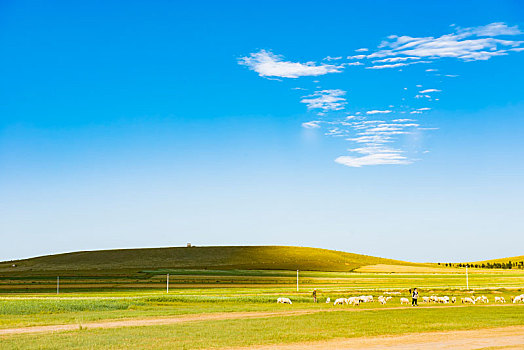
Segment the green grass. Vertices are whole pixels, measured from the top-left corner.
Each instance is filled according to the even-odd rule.
[[[91,275],[136,276],[154,274],[160,269],[243,270],[272,270],[349,271],[364,265],[377,264],[400,264],[421,265],[394,260],[324,249],[300,247],[272,246],[225,246],[221,247],[213,247],[128,249],[78,252],[45,256],[15,261],[0,263],[0,276],[54,276],[58,273],[65,275]]]
[[[135,318],[221,312],[246,311],[269,311],[295,309],[322,309],[335,310],[339,308],[347,308],[324,303],[328,296],[333,302],[336,298],[367,294],[379,295],[383,292],[347,289],[343,290],[318,290],[319,304],[312,304],[311,290],[298,292],[283,288],[215,288],[208,289],[174,290],[169,294],[158,292],[131,292],[75,293],[60,295],[47,295],[43,294],[29,295],[19,294],[0,298],[0,328],[6,328],[52,324],[62,324],[124,318]],[[420,289],[421,295],[444,295],[460,297],[473,295],[473,291],[441,289]],[[493,302],[494,296],[503,296],[509,301],[512,295],[521,294],[520,290],[475,290],[474,295],[486,295]],[[407,291],[403,291],[401,295],[397,295],[385,306],[375,303],[360,305],[360,309],[392,308],[400,306],[399,300],[401,296],[407,297]],[[291,306],[275,304],[278,296],[286,296],[291,298],[294,304]],[[440,307],[446,307],[446,305],[436,305]]]
[[[374,310],[358,312],[322,312],[309,315],[265,318],[261,319],[241,319],[217,321],[203,321],[161,326],[135,327],[115,329],[84,329],[66,333],[9,336],[1,338],[2,349],[51,349],[64,348],[87,349],[123,349],[132,348],[145,349],[156,348],[189,349],[218,348],[233,346],[251,346],[259,344],[277,344],[294,342],[328,340],[342,337],[347,338],[352,337],[463,329],[473,329],[524,324],[523,306],[491,307],[474,307],[427,309],[423,308],[402,310]]]

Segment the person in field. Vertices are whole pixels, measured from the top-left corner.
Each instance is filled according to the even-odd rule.
[[[315,288],[312,294],[314,301],[314,303],[317,303],[317,292]]]
[[[419,296],[417,288],[414,288],[412,294],[412,306],[418,306],[418,294]]]

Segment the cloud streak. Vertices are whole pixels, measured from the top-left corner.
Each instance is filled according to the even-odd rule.
[[[317,91],[313,94],[302,97],[304,98],[299,102],[306,104],[308,109],[318,109],[322,110],[322,112],[342,110],[346,104],[346,99],[342,96],[345,96],[346,92],[339,89],[333,90],[323,90]]]
[[[242,57],[238,60],[239,64],[243,65],[256,72],[262,77],[293,78],[297,78],[307,76],[319,76],[331,73],[340,73],[344,67],[328,64],[322,64],[318,65],[314,62],[307,62],[303,63],[297,62],[285,61],[282,56],[273,54],[271,51],[261,50],[258,52],[252,53],[248,56]]]

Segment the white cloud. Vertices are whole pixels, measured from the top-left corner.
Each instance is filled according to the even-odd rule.
[[[261,50],[258,52],[252,53],[248,56],[239,59],[239,64],[247,66],[250,69],[256,72],[263,77],[297,78],[304,76],[318,76],[330,73],[337,73],[341,72],[342,66],[338,66],[326,64],[322,64],[318,65],[314,62],[308,62],[304,63],[296,62],[284,61],[282,56],[273,54],[271,51]]]
[[[424,58],[445,58],[447,57],[456,58],[467,61],[476,60],[486,60],[494,56],[507,55],[507,49],[519,47],[524,42],[520,41],[506,40],[494,38],[494,36],[503,35],[514,35],[521,34],[520,30],[516,27],[509,27],[503,23],[493,23],[485,26],[462,29],[457,29],[454,33],[443,35],[439,37],[415,37],[391,35],[378,46],[380,50],[367,56],[369,58],[404,56]]]
[[[367,48],[360,48],[355,50],[357,52],[366,52],[370,50]]]
[[[378,65],[367,67],[365,68],[368,69],[381,69],[394,68],[403,66],[407,66],[409,64],[405,63],[397,63],[395,64]]]
[[[482,36],[487,36],[491,37],[505,35],[518,35],[522,33],[517,26],[509,27],[505,23],[501,22],[497,22],[486,25],[487,26],[482,26],[470,28],[457,29],[458,33],[469,36],[471,35]]]
[[[334,60],[339,60],[343,58],[341,56],[335,57],[328,56],[323,59],[325,60],[331,61]]]
[[[309,129],[320,128],[320,127],[319,123],[322,121],[315,120],[313,121],[311,121],[302,123],[302,127]]]
[[[392,57],[378,60],[374,60],[371,62],[376,63],[385,63],[398,62],[410,60],[417,60],[421,58],[419,57],[413,57],[409,56],[407,57]]]
[[[349,66],[357,66],[362,65],[364,64],[358,61],[355,62],[343,63],[342,64],[342,65]]]
[[[414,119],[394,119],[393,122],[407,122],[414,121]]]
[[[428,89],[424,90],[418,92],[421,94],[425,94],[433,92],[441,92],[441,90],[435,89]]]
[[[346,104],[346,100],[343,96],[347,93],[345,91],[338,89],[333,90],[326,90],[316,91],[313,95],[304,96],[301,102],[307,104],[308,109],[320,109],[325,112],[328,111],[333,111],[340,110],[344,109],[344,105]]]
[[[393,112],[390,110],[369,110],[371,111],[367,111],[366,114],[370,115],[375,114],[387,114]]]
[[[397,150],[383,149],[376,150],[370,149],[362,148],[354,151],[365,155],[359,157],[351,156],[341,156],[335,159],[335,162],[346,166],[353,167],[359,167],[371,165],[411,164],[412,162],[402,155],[401,151]]]
[[[439,70],[437,69],[427,69],[424,71],[429,72],[435,72]]]
[[[347,59],[363,59],[367,57],[366,55],[356,55],[352,56],[347,56]]]

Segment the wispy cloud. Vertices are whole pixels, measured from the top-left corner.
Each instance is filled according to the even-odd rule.
[[[361,55],[347,56],[347,59],[356,59],[358,60],[363,59],[367,57],[368,56],[363,54]]]
[[[371,62],[376,63],[385,63],[398,62],[410,60],[417,60],[421,58],[419,57],[410,56],[406,57],[392,57],[378,60],[374,60]]]
[[[369,110],[371,111],[367,111],[366,114],[370,115],[375,114],[387,114],[393,112],[390,110]]]
[[[520,47],[524,42],[520,41],[493,38],[496,36],[507,35],[515,35],[522,34],[517,27],[509,27],[503,23],[493,23],[485,26],[468,28],[461,29],[457,28],[454,33],[443,35],[439,37],[416,37],[391,35],[379,45],[380,50],[367,56],[367,58],[373,58],[403,56],[423,58],[434,58],[432,59],[451,57],[467,61],[476,60],[486,60],[494,56],[506,55],[508,49]]]
[[[321,128],[320,127],[319,123],[322,121],[315,120],[313,121],[311,121],[302,123],[302,127],[310,129],[319,128]]]
[[[303,96],[301,103],[305,103],[308,109],[319,109],[323,111],[323,112],[340,110],[344,109],[346,103],[346,99],[342,96],[345,96],[346,92],[339,89],[334,90],[323,90],[317,91],[313,94],[307,96]]]
[[[502,22],[496,22],[483,26],[468,28],[457,28],[457,32],[464,35],[464,34],[468,36],[472,35],[481,36],[487,36],[492,37],[497,36],[510,35],[508,36],[522,34],[522,31],[516,26],[511,27],[506,24]]]
[[[239,63],[258,73],[258,75],[267,78],[296,78],[310,76],[321,76],[331,73],[340,73],[348,66],[363,66],[367,69],[379,70],[396,68],[400,71],[407,66],[432,63],[431,68],[424,69],[425,72],[439,72],[432,74],[421,74],[425,79],[439,76],[452,78],[459,75],[440,73],[437,65],[440,59],[453,58],[463,61],[487,60],[495,56],[501,56],[524,51],[524,41],[515,40],[514,36],[523,34],[517,26],[509,26],[501,21],[483,26],[462,28],[452,25],[451,33],[439,36],[416,37],[391,35],[379,45],[374,53],[366,48],[355,49],[355,55],[346,56],[347,61],[341,56],[326,56],[323,62],[300,62],[286,61],[284,57],[265,50],[261,50],[239,59]],[[363,106],[350,113],[331,113],[345,110],[348,103],[346,99],[346,91],[339,89],[322,89],[320,79],[313,81],[318,90],[301,98],[300,102],[306,104],[308,109],[323,117],[302,123],[302,128],[322,130],[325,136],[342,138],[354,146],[348,149],[348,153],[335,159],[337,163],[352,167],[392,164],[409,164],[415,161],[410,150],[403,147],[404,143],[419,137],[422,133],[435,128],[421,127],[416,117],[432,109],[431,107],[410,107],[410,100],[415,103],[409,89],[404,87],[402,95],[397,103],[390,101],[378,105],[389,109],[376,109],[362,110]],[[425,88],[431,84],[424,81],[424,87],[418,83],[415,88],[417,102],[434,103],[440,99],[432,97],[442,90],[434,88]]]
[[[335,159],[335,162],[350,167],[359,167],[372,165],[376,165],[409,164],[413,162],[402,154],[402,151],[395,149],[386,149],[362,148],[353,150],[351,151],[362,154],[362,156],[341,156]]]
[[[271,51],[261,50],[258,52],[252,53],[248,56],[239,58],[239,64],[247,66],[250,69],[258,73],[262,77],[296,78],[307,76],[319,76],[331,73],[340,73],[344,67],[327,64],[322,64],[318,65],[314,62],[308,62],[302,63],[298,62],[284,61],[282,56],[273,54]]]

